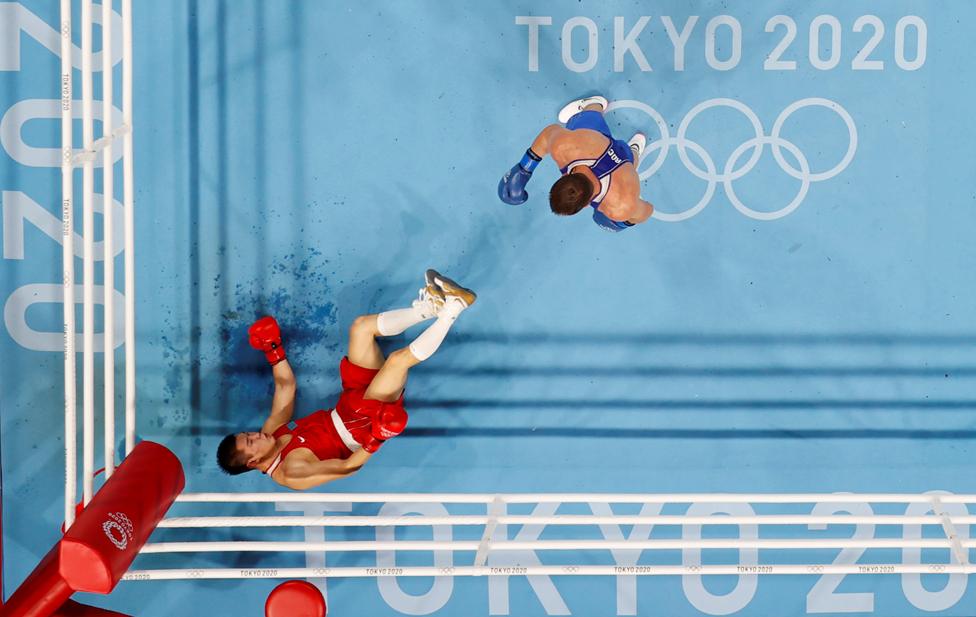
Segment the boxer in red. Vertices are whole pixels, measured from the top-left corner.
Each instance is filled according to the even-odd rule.
[[[403,432],[408,418],[403,406],[403,392],[409,369],[430,357],[440,345],[460,313],[475,302],[475,293],[433,270],[427,270],[426,284],[411,307],[357,317],[350,330],[348,353],[339,366],[342,391],[334,409],[318,411],[295,422],[291,426],[296,390],[295,376],[286,358],[279,328],[273,317],[262,317],[249,328],[249,339],[252,346],[264,352],[273,372],[275,387],[270,414],[259,432],[246,432],[227,435],[220,443],[217,453],[218,465],[231,476],[258,468],[282,486],[298,490],[308,489],[352,474],[362,467],[385,441]],[[408,346],[394,351],[385,359],[375,340],[376,336],[393,336],[412,326],[430,319],[435,321]]]

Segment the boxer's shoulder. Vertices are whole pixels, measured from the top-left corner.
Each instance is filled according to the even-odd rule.
[[[554,160],[561,166],[577,160],[598,158],[606,147],[608,142],[606,137],[595,131],[587,129],[579,129],[575,130],[568,130],[556,137],[551,144],[551,154]]]
[[[283,485],[291,478],[300,475],[301,471],[310,463],[318,461],[318,459],[310,449],[296,442],[293,448],[283,454],[281,462],[271,475],[274,480]]]
[[[637,190],[627,186],[628,182],[617,182],[616,178],[607,195],[600,204],[599,210],[609,218],[618,221],[624,221],[629,219],[636,214],[636,204],[639,199],[639,184]]]

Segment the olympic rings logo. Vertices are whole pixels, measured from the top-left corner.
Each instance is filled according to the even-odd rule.
[[[108,520],[102,523],[102,529],[106,536],[118,550],[123,551],[127,548],[129,541],[133,536],[134,532],[134,527],[130,519],[124,513],[118,512],[108,514]]]
[[[124,551],[127,547],[128,539],[124,531],[120,525],[113,521],[108,521],[103,524],[103,530],[108,538],[120,551]]]
[[[840,104],[825,98],[807,98],[796,101],[785,108],[775,120],[770,134],[766,135],[762,122],[751,108],[737,100],[728,98],[717,98],[704,101],[691,109],[681,122],[675,136],[671,136],[668,124],[660,113],[645,103],[634,100],[612,101],[606,110],[632,109],[646,113],[656,124],[661,136],[657,141],[649,142],[638,163],[639,179],[644,180],[659,172],[672,146],[676,148],[680,159],[687,170],[708,183],[702,198],[691,208],[678,212],[662,212],[656,209],[652,217],[667,222],[677,222],[694,217],[709,204],[719,183],[723,185],[727,198],[738,211],[750,218],[767,221],[781,218],[793,212],[805,199],[811,184],[832,178],[844,171],[853,159],[858,145],[858,133],[852,117]],[[846,125],[850,137],[847,150],[835,166],[823,172],[812,172],[807,157],[798,146],[781,135],[784,124],[793,113],[805,107],[824,107],[836,113]],[[787,205],[772,211],[763,211],[750,208],[741,201],[735,192],[733,183],[750,172],[760,160],[766,145],[770,146],[775,160],[783,171],[801,182],[797,195]],[[750,123],[756,135],[738,146],[728,158],[720,173],[713,158],[701,144],[687,137],[689,125],[702,112],[713,107],[727,107],[742,113]],[[793,156],[800,168],[795,167],[782,156],[784,148]],[[695,153],[705,165],[704,170],[691,160],[688,150]],[[639,165],[656,153],[656,157],[648,168],[641,171]],[[737,166],[746,153],[751,150],[749,157],[741,166]]]

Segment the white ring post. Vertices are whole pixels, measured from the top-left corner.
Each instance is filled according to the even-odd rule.
[[[938,495],[931,495],[932,509],[933,513],[939,517],[943,530],[951,544],[952,553],[958,563],[964,565],[969,563],[968,550],[964,549],[964,543],[960,539],[958,532],[953,522],[953,518],[945,509]],[[966,541],[965,546],[968,547],[973,545],[973,541]]]
[[[134,126],[132,116],[132,27],[131,0],[122,0],[123,47],[122,60],[123,123],[128,129],[123,138],[124,225],[124,245],[125,341],[125,455],[129,454],[135,446],[136,422],[135,312],[134,199],[133,140]]]
[[[105,143],[103,151],[103,260],[104,348],[103,355],[104,369],[104,464],[106,481],[113,474],[115,449],[115,379],[114,356],[114,217],[114,185],[112,119],[113,99],[112,34],[112,0],[102,0],[102,108],[103,112],[102,133]]]
[[[71,0],[61,0],[60,12],[61,24],[61,134],[62,156],[61,166],[62,180],[63,314],[64,338],[65,468],[65,510],[64,517],[66,530],[73,523],[77,496],[77,408],[75,339],[76,335],[74,281],[73,188],[73,150]]]
[[[498,525],[498,519],[506,513],[506,505],[499,495],[488,506],[488,520],[485,524],[485,528],[475,556],[474,565],[479,567],[486,565],[489,554],[491,550],[495,532]]]
[[[94,450],[94,242],[94,216],[93,212],[94,170],[93,157],[86,157],[83,170],[83,231],[84,249],[83,272],[83,482],[83,499],[85,506],[91,500],[93,492]],[[82,40],[82,72],[83,150],[90,151],[93,147],[92,78],[92,0],[82,0],[81,8]]]

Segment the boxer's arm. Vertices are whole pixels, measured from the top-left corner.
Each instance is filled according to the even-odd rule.
[[[502,176],[497,189],[499,198],[504,202],[511,205],[522,205],[528,200],[529,195],[525,189],[536,167],[543,158],[551,152],[552,141],[560,131],[567,131],[558,125],[549,125],[542,130],[522,157],[520,161]]]
[[[280,485],[296,490],[303,490],[311,488],[342,478],[350,476],[357,471],[368,461],[372,454],[363,450],[359,450],[346,459],[337,459],[319,460],[309,451],[296,451],[290,454],[285,462],[273,477]]]
[[[275,388],[270,413],[262,428],[263,433],[272,433],[279,427],[291,421],[293,413],[297,387],[295,376],[287,359],[283,359],[272,366]]]
[[[627,221],[634,224],[642,223],[648,220],[652,215],[654,210],[653,205],[646,201],[638,199],[637,202],[637,207],[638,213],[630,217]]]
[[[638,224],[647,221],[653,213],[653,205],[641,199],[639,184],[631,188],[627,182],[621,183],[622,193],[611,198],[605,199],[598,209],[603,214],[614,221]]]
[[[570,132],[560,124],[552,124],[545,127],[534,140],[530,148],[534,152],[540,157],[545,157],[551,153],[552,145],[553,141],[561,135]]]

